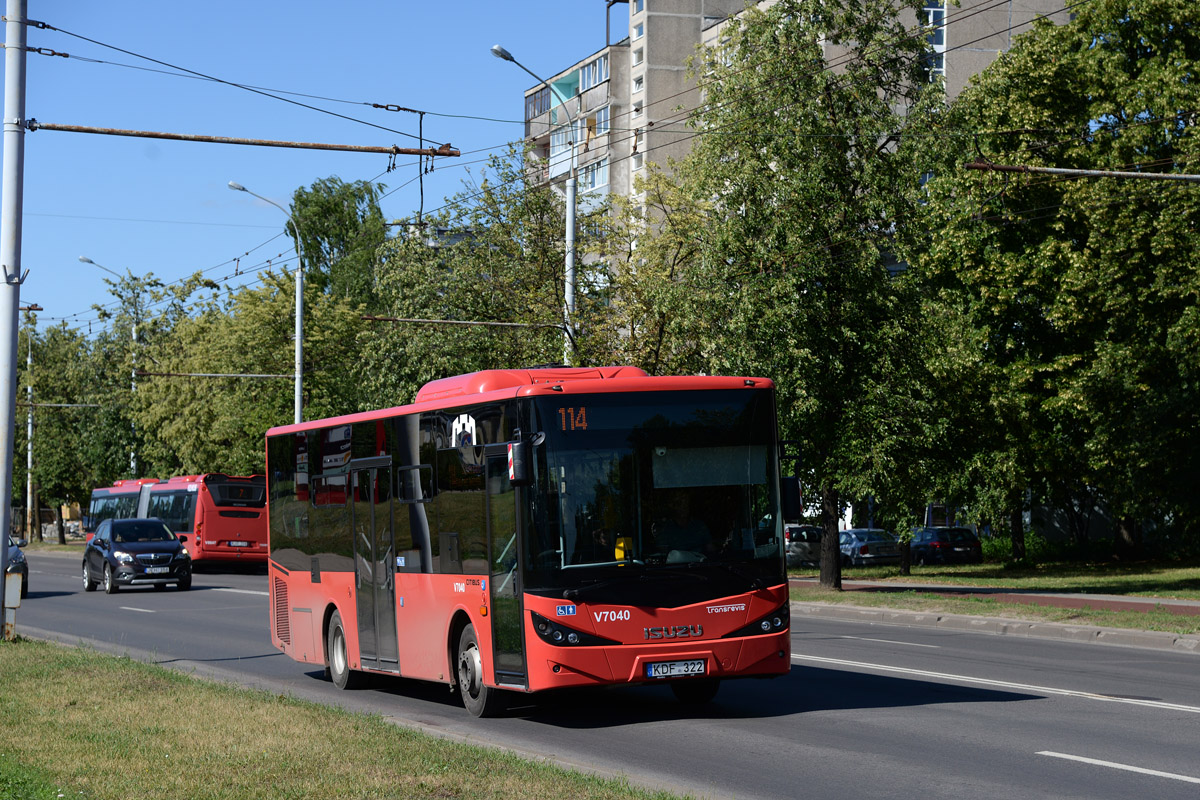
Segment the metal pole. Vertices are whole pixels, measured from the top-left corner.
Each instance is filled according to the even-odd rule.
[[[575,285],[576,281],[575,256],[576,191],[577,181],[576,142],[577,137],[576,118],[568,109],[568,100],[557,88],[530,70],[518,61],[504,48],[498,44],[492,46],[491,51],[495,57],[512,62],[557,96],[564,111],[568,117],[568,134],[571,139],[571,162],[566,187],[566,219],[565,242],[564,331],[564,363],[570,366],[573,346],[573,319],[575,311]]]
[[[137,331],[138,325],[137,321],[140,317],[140,308],[138,308],[138,299],[136,296],[134,301],[135,311],[135,320],[132,326],[132,334],[131,357],[132,361],[131,380],[131,406],[133,402],[133,397],[136,393],[136,379],[137,375],[136,358],[136,350],[138,342]],[[132,478],[138,478],[137,444],[136,422],[134,418],[131,422],[131,436],[130,469]]]
[[[228,185],[231,190],[242,191],[274,206],[286,215],[295,240],[298,262],[296,273],[296,281],[294,351],[295,355],[294,374],[294,423],[299,424],[302,420],[303,347],[303,256],[301,240],[292,214],[276,202],[255,193],[238,183],[229,180]]]
[[[27,398],[29,405],[27,416],[27,442],[26,523],[28,538],[32,539],[35,530],[33,520],[34,508],[32,470],[33,470],[33,384],[32,361],[33,326],[29,326],[26,380],[27,382]]]
[[[26,24],[27,0],[6,0],[5,89],[3,127],[3,177],[0,192],[0,263],[4,280],[0,290],[0,383],[5,386],[0,392],[0,536],[5,545],[0,548],[0,610],[3,606],[8,556],[7,537],[10,531],[11,519],[13,453],[15,427],[18,314],[20,305],[21,263],[21,227],[23,194],[25,87],[27,29]],[[7,625],[0,619],[6,634]]]

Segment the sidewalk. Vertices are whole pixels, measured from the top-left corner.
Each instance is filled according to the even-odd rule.
[[[926,626],[985,633],[1059,639],[1091,643],[1151,648],[1200,655],[1200,636],[1164,632],[1016,620],[940,613],[794,601],[791,605],[795,617],[823,617],[868,622]],[[1064,608],[1085,608],[1121,611],[1157,611],[1183,615],[1200,615],[1200,602],[1195,601],[1081,593],[1058,593],[998,588],[912,583],[843,581],[843,590],[850,592],[896,592],[913,590],[953,597],[986,596],[1001,602]],[[815,585],[818,580],[791,578],[790,584],[796,586]]]

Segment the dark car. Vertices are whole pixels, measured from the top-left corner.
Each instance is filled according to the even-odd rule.
[[[795,567],[803,565],[815,565],[820,564],[822,527],[815,525],[785,524],[784,530],[786,561],[787,567]]]
[[[964,527],[945,527],[915,529],[911,545],[911,560],[918,565],[935,564],[955,564],[960,563],[977,564],[983,561],[981,542],[974,532]]]
[[[20,575],[22,579],[20,597],[27,598],[29,589],[29,576],[28,563],[20,548],[26,547],[27,541],[23,539],[14,539],[9,535],[7,542],[8,549],[6,574],[10,576],[15,575]]]
[[[162,520],[157,518],[134,518],[130,519],[106,519],[99,524],[91,541],[86,545],[82,568],[84,591],[94,591],[98,582],[103,584],[106,593],[116,593],[120,587],[152,585],[158,590],[174,583],[180,591],[190,589],[192,580],[192,565],[190,555],[178,538]]]
[[[898,542],[894,535],[881,529],[867,529],[858,528],[841,531],[839,535],[839,547],[842,554],[842,566],[862,566],[900,563],[900,554]]]

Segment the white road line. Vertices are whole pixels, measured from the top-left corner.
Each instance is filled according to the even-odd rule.
[[[1144,768],[1107,761],[1049,751],[1041,751],[1036,754],[1046,756],[1137,773],[1171,779],[1191,783],[1200,784],[1200,778]]]
[[[1117,697],[1075,690],[1057,688],[975,677],[935,672],[887,665],[828,658],[792,653],[793,660],[844,666],[902,674],[911,675],[927,679],[936,679],[1050,695],[1065,696],[1168,710],[1200,713],[1200,707],[1176,704],[1159,701]]]
[[[941,649],[940,646],[926,644],[901,641],[880,639],[876,638],[860,637],[844,635],[840,635],[835,638],[875,642],[934,649]]]
[[[212,590],[215,591],[257,595],[264,596],[268,596],[270,592],[255,590],[246,590],[220,587],[216,587]]]
[[[156,610],[121,606],[120,609],[125,610],[138,612],[143,613],[156,613]]]

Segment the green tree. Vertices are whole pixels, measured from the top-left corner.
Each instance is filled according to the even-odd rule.
[[[294,241],[297,233],[301,240],[296,243],[305,271],[305,279],[323,292],[335,295],[374,310],[378,250],[386,237],[386,226],[378,203],[385,186],[367,181],[345,182],[335,176],[314,181],[308,189],[298,188],[293,195],[291,214],[296,226],[295,232],[288,224],[287,233]]]
[[[1143,521],[1169,522],[1193,534],[1200,529],[1200,500],[1194,490],[1200,476],[1199,310],[1200,278],[1196,270],[1200,198],[1192,186],[1105,178],[1064,179],[964,171],[961,162],[983,158],[998,163],[1081,169],[1195,172],[1200,150],[1195,133],[1200,97],[1200,9],[1185,0],[1150,0],[1144,3],[1099,0],[1080,6],[1068,25],[1039,24],[971,84],[946,117],[947,140],[956,142],[930,185],[929,217],[921,226],[936,231],[921,266],[940,300],[968,320],[961,343],[971,354],[976,409],[963,408],[983,428],[974,448],[966,441],[959,483],[968,498],[1009,520],[1019,558],[1021,504],[1027,490],[1035,501],[1067,506],[1080,494],[1099,495],[1117,522],[1119,547],[1136,551]],[[972,148],[954,135],[978,131]]]
[[[471,177],[440,214],[401,226],[401,234],[382,248],[378,297],[387,317],[439,321],[430,323],[383,323],[359,344],[364,366],[363,384],[378,402],[389,405],[411,401],[419,387],[429,380],[484,369],[521,368],[562,361],[564,348],[562,330],[564,285],[563,204],[548,187],[526,182],[524,152],[514,149],[491,159],[478,178]],[[593,314],[604,305],[596,299],[599,265],[579,264],[580,301],[576,324],[581,333],[574,343],[575,363],[588,363],[598,356],[594,340],[604,335]],[[576,243],[580,253],[589,250],[590,226],[583,225]]]
[[[808,485],[818,497],[825,535],[821,571],[822,586],[840,587],[836,528],[842,507],[849,500],[869,494],[880,496],[909,480],[910,448],[924,437],[919,411],[920,363],[912,343],[916,305],[910,282],[895,278],[887,267],[894,229],[913,218],[922,170],[905,130],[918,125],[942,103],[922,67],[926,44],[917,24],[919,5],[878,0],[853,0],[833,5],[815,0],[784,0],[764,10],[751,9],[730,27],[726,44],[702,53],[697,66],[706,100],[695,116],[696,146],[679,172],[696,207],[717,198],[701,229],[702,253],[682,280],[692,288],[706,318],[717,322],[702,350],[705,367],[713,372],[763,374],[777,379],[783,436],[800,442]]]

